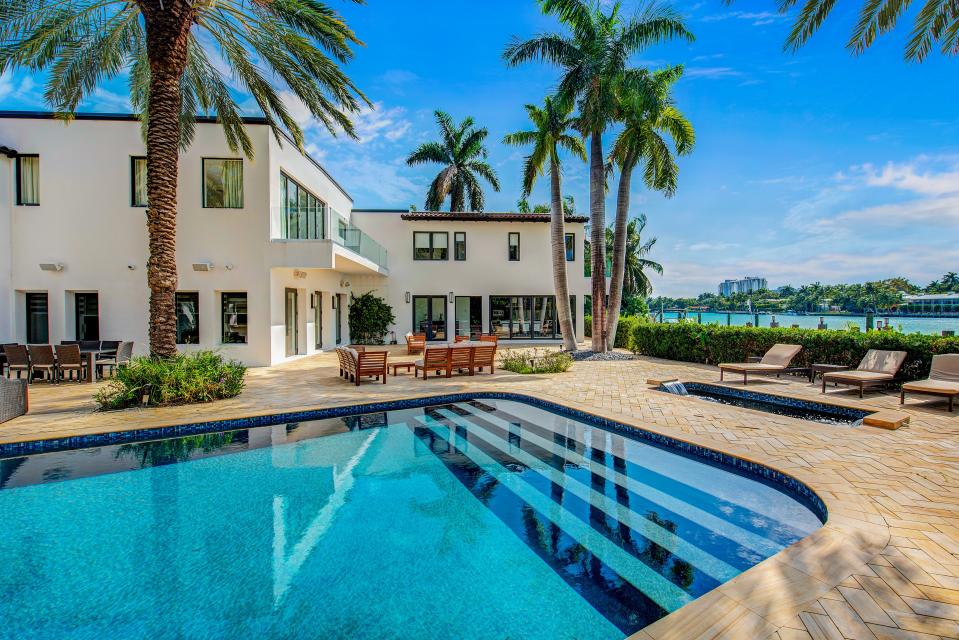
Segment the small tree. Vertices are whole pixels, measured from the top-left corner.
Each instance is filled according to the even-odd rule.
[[[348,319],[351,341],[360,344],[384,344],[384,339],[390,325],[395,322],[395,316],[391,306],[382,298],[377,296],[371,291],[358,296],[351,294],[351,300],[348,313]]]

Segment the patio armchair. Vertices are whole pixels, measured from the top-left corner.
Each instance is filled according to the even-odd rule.
[[[32,374],[41,373],[44,379],[53,382],[57,382],[57,367],[53,347],[48,344],[44,345],[29,345],[28,347]]]
[[[450,369],[461,373],[467,370],[469,375],[473,376],[473,361],[474,347],[454,347],[450,349]]]
[[[29,382],[32,376],[32,370],[28,350],[26,346],[17,344],[9,344],[4,346],[4,353],[7,359],[7,378],[11,377],[14,371],[17,375],[17,379],[20,379],[22,371],[26,373],[26,377]]]
[[[62,345],[55,345],[56,358],[57,360],[57,378],[61,380],[66,378],[65,374],[69,372],[72,378],[81,383],[85,376],[86,364],[81,356],[80,349],[78,344]]]
[[[120,366],[129,364],[134,346],[134,342],[130,341],[119,342],[119,344],[114,355],[106,355],[102,357],[97,357],[95,363],[98,371],[101,372],[105,366],[109,368],[112,375],[114,369]]]
[[[863,391],[865,387],[881,386],[893,382],[907,355],[906,351],[890,351],[869,349],[855,370],[825,372],[822,377],[822,393],[826,392],[826,382],[858,387],[859,391],[859,397],[863,398]]]
[[[83,340],[79,341],[80,350],[101,350],[101,341],[97,340]]]
[[[28,413],[28,385],[27,380],[13,380],[0,377],[0,424],[22,415]]]
[[[774,344],[758,362],[728,363],[719,363],[720,375],[720,381],[723,381],[724,373],[730,371],[737,373],[742,373],[744,386],[748,384],[748,375],[778,375],[785,373],[806,372],[806,368],[789,366],[793,359],[802,349],[802,345]]]
[[[484,342],[490,342],[498,345],[498,336],[495,334],[483,334],[479,336],[479,341]]]
[[[406,338],[408,354],[415,354],[424,351],[426,343],[426,333],[421,333],[417,334],[411,333],[407,333]]]
[[[17,343],[6,343],[1,345],[0,346],[0,376],[4,375],[7,362],[7,358],[4,352],[4,347],[17,346]]]
[[[337,347],[336,350],[339,360],[340,368],[340,375],[346,379],[351,381],[354,379],[356,371],[356,360],[351,355],[345,347]]]
[[[447,347],[433,347],[424,349],[424,358],[416,361],[414,365],[414,377],[418,377],[419,371],[423,370],[423,376],[424,382],[428,377],[428,373],[434,371],[438,373],[444,370],[448,379],[451,375],[451,368],[450,364],[451,348]]]
[[[472,349],[473,353],[473,366],[475,370],[482,373],[485,367],[489,367],[490,374],[494,373],[495,363],[496,344],[489,346],[478,346]]]
[[[471,339],[469,335],[457,335],[453,338],[455,343],[471,341],[469,340]]]
[[[948,399],[948,411],[952,412],[955,398],[959,393],[959,354],[942,354],[933,356],[930,373],[927,379],[904,383],[901,388],[900,405],[904,404],[906,393],[930,395],[944,397]]]
[[[102,355],[106,356],[115,355],[122,341],[101,341],[100,348]]]
[[[385,384],[387,380],[387,367],[388,351],[367,351],[354,351],[356,360],[356,367],[355,382],[358,387],[363,377],[373,377]],[[350,357],[354,357],[352,353]]]

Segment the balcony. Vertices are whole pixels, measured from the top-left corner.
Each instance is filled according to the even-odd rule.
[[[298,207],[277,206],[271,209],[271,265],[277,267],[332,269],[343,273],[387,275],[387,250],[357,227],[344,221],[336,214],[331,222],[328,210],[323,207],[302,208]]]
[[[337,232],[333,239],[334,242],[367,259],[384,269],[387,269],[387,250],[360,229],[352,224],[344,224],[340,221]]]

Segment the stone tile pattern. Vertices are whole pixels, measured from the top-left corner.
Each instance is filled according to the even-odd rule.
[[[633,636],[642,640],[714,638],[789,640],[823,639],[916,640],[959,637],[959,414],[948,414],[942,402],[918,399],[905,405],[911,423],[895,431],[864,427],[852,429],[832,427],[661,393],[646,385],[646,379],[671,379],[716,383],[719,375],[714,367],[644,358],[631,361],[577,362],[567,374],[551,376],[519,376],[507,372],[415,380],[411,375],[390,377],[388,384],[365,384],[357,388],[338,379],[334,355],[323,354],[268,368],[250,370],[246,391],[237,398],[208,405],[131,410],[113,413],[95,413],[91,385],[32,385],[30,414],[0,426],[0,443],[116,431],[468,391],[512,391],[563,404],[769,465],[805,482],[817,492],[829,508],[829,522],[816,533]],[[817,387],[798,377],[758,379],[748,388],[798,398],[824,400]],[[854,391],[830,388],[825,401],[870,410],[899,409],[897,393],[869,393],[860,401]],[[390,361],[411,359],[395,347]]]

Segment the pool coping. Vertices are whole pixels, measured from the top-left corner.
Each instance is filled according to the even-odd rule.
[[[419,395],[415,397],[361,404],[337,404],[321,408],[290,410],[278,413],[265,412],[240,418],[198,422],[183,422],[161,426],[0,444],[0,455],[7,457],[123,443],[340,416],[416,406],[456,399],[502,398],[516,400],[555,409],[572,416],[582,416],[589,422],[604,422],[640,432],[653,441],[659,439],[666,446],[705,452],[744,463],[744,470],[754,464],[798,483],[821,501],[826,518],[824,524],[813,533],[661,619],[630,636],[630,640],[685,640],[698,637],[765,638],[797,616],[803,606],[814,601],[861,568],[885,547],[890,537],[888,526],[865,506],[867,498],[848,483],[840,487],[822,486],[813,470],[798,466],[790,472],[763,455],[718,449],[714,442],[702,443],[662,431],[657,425],[639,424],[631,417],[592,407],[587,410],[569,405],[562,400],[508,391],[488,391]]]

